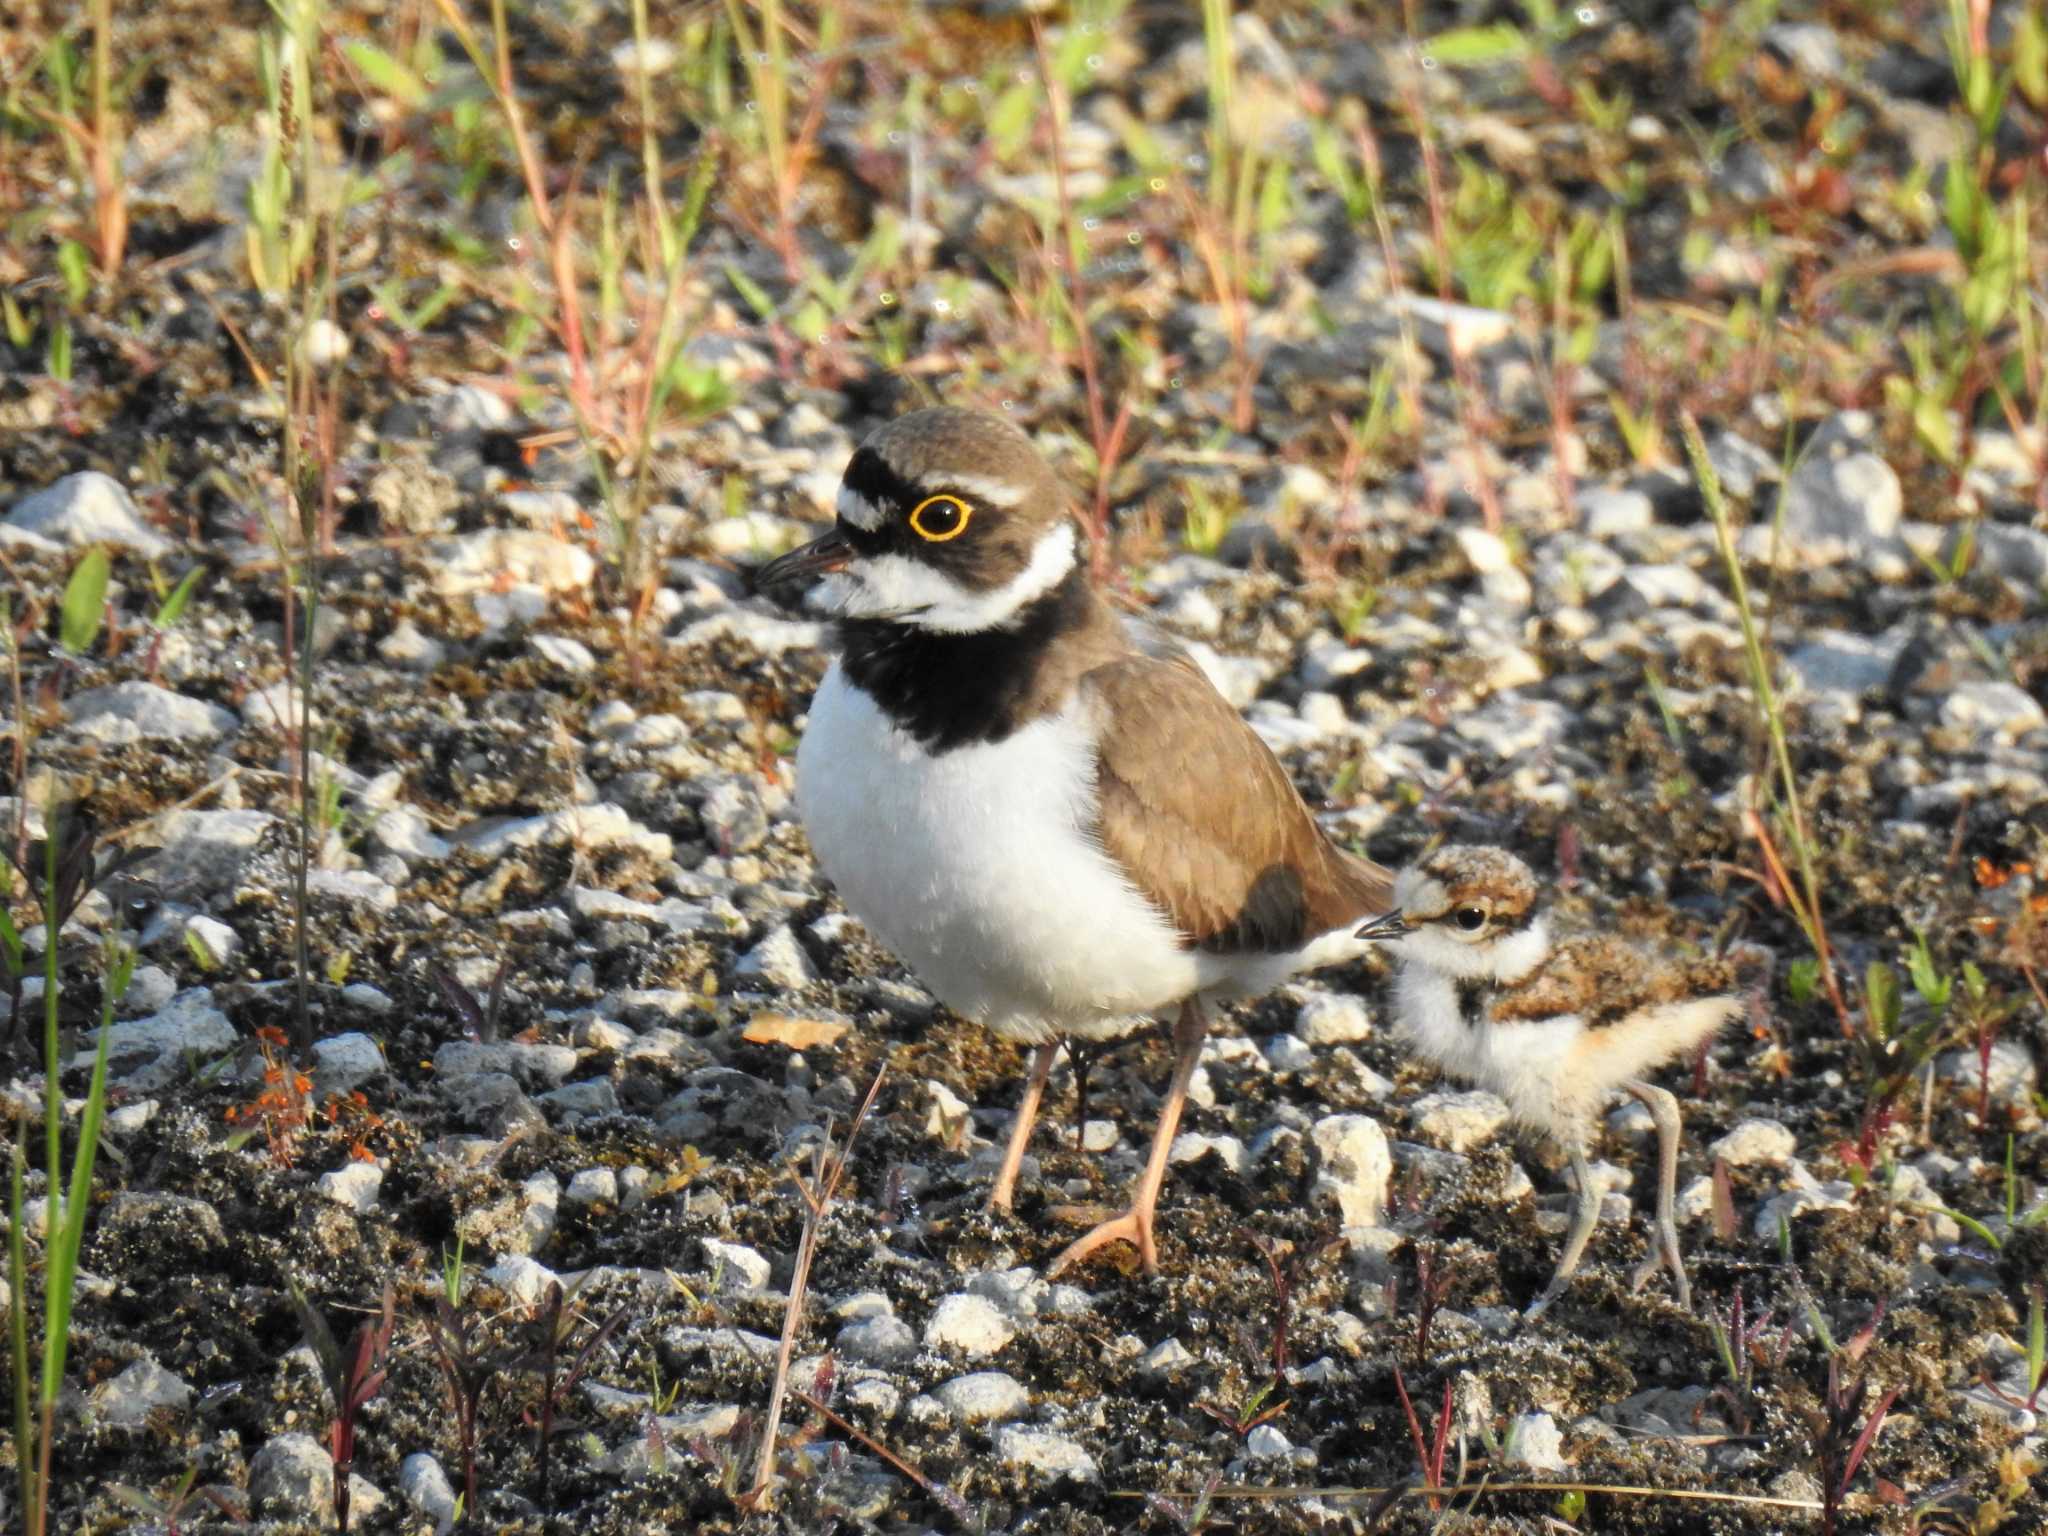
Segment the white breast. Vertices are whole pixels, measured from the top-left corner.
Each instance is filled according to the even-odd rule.
[[[1561,1134],[1583,1110],[1584,1095],[1569,1080],[1574,1045],[1585,1032],[1577,1014],[1489,1027],[1473,1027],[1462,1018],[1453,980],[1431,966],[1409,963],[1401,965],[1394,990],[1399,1030],[1419,1054],[1449,1075],[1500,1095],[1520,1122],[1540,1130]]]
[[[1091,834],[1096,753],[1087,721],[1075,710],[1035,721],[999,743],[966,746],[935,756],[893,725],[868,694],[848,683],[835,662],[819,688],[797,756],[797,799],[816,855],[848,908],[950,1008],[1011,1037],[1033,1039],[1056,1033],[1114,1033],[1128,1017],[1166,1009],[1211,980],[1207,958],[1181,947],[1168,920],[1133,887]]]

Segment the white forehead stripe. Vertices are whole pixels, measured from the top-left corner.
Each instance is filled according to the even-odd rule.
[[[842,484],[837,493],[835,509],[840,519],[865,532],[876,532],[882,526],[883,516],[881,510],[854,490]]]
[[[1023,489],[1008,481],[972,473],[948,471],[943,478],[943,488],[960,492],[977,503],[1000,508],[1014,507],[1024,500],[1026,493]]]
[[[1013,622],[1021,611],[1056,588],[1074,568],[1078,555],[1074,525],[1064,520],[1041,537],[1024,569],[1003,586],[987,591],[975,591],[925,563],[899,554],[860,559],[826,580],[821,589],[824,604],[839,617],[895,619],[925,629],[948,633],[975,633],[1003,628]]]

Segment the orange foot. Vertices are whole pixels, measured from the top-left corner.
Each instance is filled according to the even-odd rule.
[[[1159,1267],[1153,1229],[1153,1213],[1150,1207],[1134,1207],[1117,1216],[1102,1222],[1071,1244],[1052,1262],[1047,1271],[1047,1278],[1056,1276],[1094,1254],[1097,1250],[1116,1242],[1128,1242],[1136,1245],[1144,1271],[1148,1274],[1157,1273]]]

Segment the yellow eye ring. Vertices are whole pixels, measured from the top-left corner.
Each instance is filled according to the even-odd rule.
[[[929,542],[944,542],[955,538],[965,531],[971,517],[971,507],[960,498],[947,494],[931,496],[920,503],[911,511],[908,521],[911,527],[919,536]],[[957,514],[957,519],[950,526],[928,527],[926,523],[928,511],[936,507],[943,508]],[[942,512],[939,516],[942,525],[946,514]]]

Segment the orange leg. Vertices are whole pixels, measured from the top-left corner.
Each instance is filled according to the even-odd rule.
[[[1047,1277],[1056,1276],[1110,1243],[1127,1240],[1136,1246],[1146,1273],[1156,1273],[1158,1265],[1153,1226],[1157,1200],[1164,1181],[1169,1151],[1176,1135],[1188,1088],[1199,1059],[1205,1033],[1205,1020],[1194,998],[1186,1001],[1175,1027],[1176,1062],[1147,1163],[1127,1211],[1097,1226],[1065,1249],[1048,1268]]]
[[[1014,1190],[1049,1075],[1060,1047],[1057,1039],[1038,1046],[1034,1054],[1031,1073],[1018,1106],[1006,1152],[987,1202],[989,1211],[1007,1213],[1011,1207]]]

